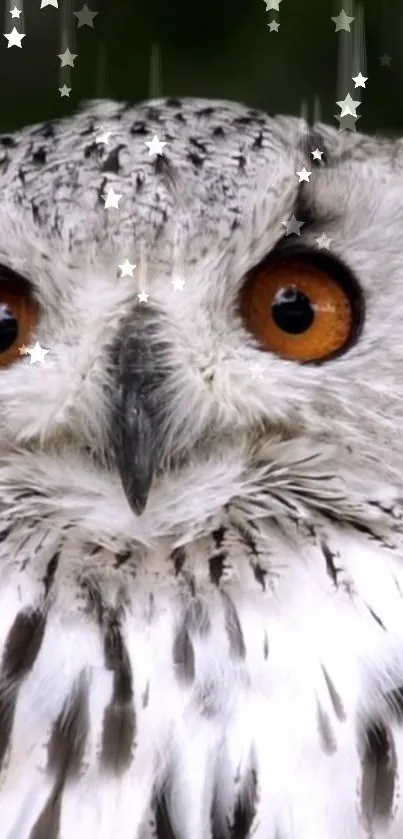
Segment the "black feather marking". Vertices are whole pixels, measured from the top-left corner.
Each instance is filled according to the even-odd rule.
[[[217,549],[221,549],[223,544],[226,533],[226,528],[223,526],[219,526],[219,527],[212,531],[212,537],[215,543],[215,545]]]
[[[167,805],[166,795],[162,794],[157,798],[155,806],[156,839],[178,839],[178,837],[174,830]]]
[[[45,598],[47,597],[52,587],[58,566],[60,558],[60,553],[56,552],[49,561],[47,565],[45,574],[43,578],[43,582],[45,593]]]
[[[218,586],[222,576],[224,568],[225,560],[227,556],[227,551],[220,551],[212,555],[209,559],[209,573],[210,579],[213,584]]]
[[[150,689],[150,684],[148,680],[142,697],[142,708],[146,708],[147,707],[149,703]]]
[[[373,722],[364,733],[364,749],[362,765],[361,798],[362,811],[367,823],[371,825],[379,821],[387,821],[392,817],[397,773],[396,753],[392,733],[381,722]]]
[[[365,604],[371,616],[381,628],[385,631],[386,631],[386,627],[385,626],[380,618],[368,604]]]
[[[389,692],[386,696],[386,701],[387,703],[393,718],[398,724],[403,724],[403,687],[400,687]]]
[[[44,635],[46,622],[44,615],[37,609],[18,613],[7,637],[4,648],[0,671],[0,768],[7,752],[10,742],[18,694],[21,683],[31,670],[40,651]]]
[[[335,687],[333,682],[324,666],[322,664],[322,669],[324,676],[326,684],[332,704],[334,710],[337,717],[340,721],[344,721],[346,718],[346,714],[340,697]]]
[[[125,148],[124,144],[120,144],[110,152],[105,160],[102,165],[101,171],[106,172],[119,173],[121,168],[119,158],[119,154],[121,150]]]
[[[262,590],[264,591],[266,590],[266,586],[267,570],[262,567],[259,562],[251,562],[252,567],[254,576],[256,580],[261,586]]]
[[[186,552],[184,547],[178,547],[171,550],[170,558],[174,565],[175,574],[178,575],[182,570],[186,562]]]
[[[195,677],[195,658],[193,646],[190,636],[185,623],[178,629],[174,639],[172,654],[175,667],[178,678],[185,684],[192,684]]]
[[[245,786],[245,791],[243,795],[239,797],[235,807],[233,822],[230,828],[230,839],[248,839],[256,813],[258,798],[258,778],[256,770],[252,768]]]
[[[6,527],[0,532],[0,542],[2,542],[6,540],[10,534],[12,530],[12,525],[10,525]]]
[[[88,694],[88,684],[86,678],[83,674],[76,684],[72,694],[67,700],[53,727],[48,746],[48,760],[47,771],[56,777],[53,789],[30,833],[29,839],[58,839],[60,832],[61,807],[63,791],[67,780],[78,776],[82,767],[86,741],[88,735],[89,721]]]
[[[230,653],[233,658],[244,659],[246,654],[246,648],[239,617],[234,604],[229,596],[226,592],[221,591],[222,601],[223,601],[225,625],[229,641]]]
[[[107,669],[113,671],[113,688],[112,697],[105,711],[103,723],[101,757],[101,764],[118,774],[122,773],[130,766],[135,746],[135,739],[137,727],[134,703],[132,670],[128,653],[122,636],[119,618],[116,611],[110,610],[105,621],[106,627],[104,638],[104,647],[105,665]]]
[[[114,555],[114,566],[115,568],[119,568],[123,565],[131,558],[132,554],[131,550],[124,550],[120,551]]]
[[[332,727],[328,716],[318,701],[317,706],[317,721],[321,745],[325,753],[330,755],[335,753],[337,750],[337,745]]]
[[[320,545],[326,564],[326,569],[328,574],[332,580],[336,588],[338,587],[338,576],[342,569],[337,567],[334,562],[336,555],[330,549],[326,542],[322,541]]]
[[[52,792],[31,830],[29,835],[29,839],[59,839],[60,833],[61,809],[61,791],[58,789]]]
[[[53,727],[48,745],[48,762],[47,771],[57,776],[58,784],[62,786],[67,778],[73,778],[78,776],[82,767],[85,748],[89,726],[89,708],[88,685],[86,677],[82,674],[66,702]]]

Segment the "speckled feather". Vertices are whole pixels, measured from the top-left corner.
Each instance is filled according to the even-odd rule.
[[[97,101],[70,119],[28,129],[0,140],[0,262],[30,279],[42,312],[33,338],[50,349],[43,366],[23,357],[0,374],[0,839],[231,839],[400,839],[403,827],[400,781],[403,758],[403,616],[402,394],[401,143],[305,126],[293,117],[270,117],[234,103],[167,100],[132,106]],[[362,336],[347,353],[320,367],[300,366],[263,352],[241,323],[237,302],[246,272],[275,247],[285,234],[281,222],[294,212],[304,223],[300,242],[309,247],[323,231],[333,239],[332,252],[347,264],[364,290],[366,314]],[[157,467],[144,512],[136,517],[125,498],[144,456],[150,446]],[[122,393],[134,396],[130,411],[134,432],[143,413],[151,418],[135,446],[122,431]],[[167,142],[163,157],[149,157],[145,142],[155,134]],[[105,210],[102,196],[111,187],[122,196],[118,209]],[[133,277],[120,277],[116,266],[127,258],[138,265]],[[310,183],[300,185],[294,172],[304,164],[314,172]],[[150,296],[146,306],[137,300],[139,272]],[[319,144],[325,151],[324,163],[316,167],[309,152]],[[107,146],[95,142],[99,127],[112,131]],[[253,379],[249,370],[257,362],[265,366],[263,379]],[[186,285],[175,292],[170,280],[181,273]]]

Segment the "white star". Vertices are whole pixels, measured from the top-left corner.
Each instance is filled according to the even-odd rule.
[[[299,181],[300,183],[303,181],[309,182],[309,178],[312,173],[311,172],[306,170],[305,165],[301,170],[296,172],[297,176],[299,177]]]
[[[368,77],[364,77],[360,71],[356,77],[352,77],[352,79],[355,83],[355,88],[360,87],[361,87],[365,88],[365,84],[368,79]]]
[[[56,8],[58,8],[58,0],[41,0],[41,4],[40,9],[41,9],[47,6],[52,6]]]
[[[281,222],[286,228],[286,235],[297,234],[295,235],[301,236],[300,229],[303,226],[304,222],[301,222],[296,219],[295,214],[292,214],[290,218],[286,221]]]
[[[151,142],[145,142],[149,149],[149,155],[156,154],[162,155],[162,149],[166,144],[166,142],[161,142],[156,134],[154,136]]]
[[[62,86],[62,87],[58,89],[60,93],[61,97],[69,97],[71,90],[71,88],[70,88],[65,85]]]
[[[318,148],[311,152],[314,160],[318,160],[321,161],[322,155],[325,153],[321,150],[318,149]]]
[[[357,117],[356,108],[360,106],[360,101],[353,100],[349,93],[348,93],[344,100],[337,101],[336,104],[341,108],[341,112],[340,117],[344,117],[348,115],[355,117]]]
[[[255,363],[250,369],[251,374],[253,379],[257,378],[261,379],[263,377],[264,367],[262,367],[259,363]]]
[[[327,237],[323,232],[321,236],[316,238],[315,241],[320,249],[329,249],[330,244],[333,240],[328,237]]]
[[[280,24],[278,21],[277,21],[274,20],[267,24],[269,28],[270,32],[278,32]]]
[[[339,131],[350,130],[356,132],[356,122],[362,117],[359,115],[355,117],[349,114],[343,117],[339,115],[334,115],[335,119],[339,120]]]
[[[107,193],[101,196],[105,201],[105,209],[110,208],[118,208],[118,202],[123,196],[114,192],[113,188],[110,188]]]
[[[85,3],[80,12],[73,12],[73,15],[77,17],[78,21],[77,28],[87,25],[94,29],[93,20],[98,13],[96,12],[92,12],[89,8],[86,3]]]
[[[33,364],[37,362],[44,364],[45,355],[50,351],[41,347],[38,340],[33,348],[26,348],[26,354],[30,354],[30,364]]]
[[[4,36],[8,41],[8,48],[15,46],[22,48],[21,40],[25,37],[25,34],[19,33],[15,27],[14,27],[10,34],[4,34]]]
[[[97,135],[95,138],[95,142],[101,144],[108,144],[109,138],[112,133],[111,131],[105,131],[103,126],[99,126],[101,127],[97,130]]]
[[[350,24],[354,21],[355,17],[349,17],[343,9],[337,17],[330,17],[334,22],[336,26],[335,32],[343,30],[350,32]]]
[[[266,7],[266,11],[274,10],[275,11],[279,11],[279,5],[282,0],[264,0]]]
[[[183,279],[178,278],[174,278],[171,282],[172,285],[175,291],[178,290],[183,290],[185,283]]]
[[[118,267],[121,271],[121,277],[128,276],[134,277],[133,276],[133,271],[136,267],[136,265],[135,264],[131,264],[127,258],[126,258],[125,262],[121,264],[118,265]]]
[[[66,48],[65,52],[62,54],[58,54],[59,59],[60,57],[61,63],[61,67],[65,66],[69,66],[74,67],[74,60],[77,58],[77,54],[72,54],[69,49],[70,48]]]
[[[27,355],[28,353],[28,349],[25,344],[23,344],[18,348],[19,350],[20,355]]]
[[[147,302],[149,295],[143,291],[141,291],[137,296],[140,302]]]
[[[14,7],[11,11],[10,9],[10,13],[13,19],[14,18],[19,18],[19,17],[21,14],[21,10],[20,10],[16,7]]]

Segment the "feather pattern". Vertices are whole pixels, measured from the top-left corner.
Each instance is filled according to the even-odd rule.
[[[0,137],[0,289],[10,289],[21,271],[39,310],[30,338],[49,350],[43,365],[23,356],[0,370],[0,839],[335,839],[402,839],[403,813],[400,785],[403,760],[403,456],[401,443],[403,360],[401,251],[403,142],[308,125],[295,117],[272,117],[235,103],[170,98],[136,105],[93,101],[72,117]],[[272,254],[293,247],[283,223],[294,214],[301,223],[299,246],[311,256],[323,231],[331,242],[330,263],[349,272],[360,290],[362,322],[348,350],[325,364],[297,364],[266,351],[251,333],[240,313],[240,294],[250,271]],[[308,183],[299,184],[295,176],[318,143],[325,153]],[[149,154],[145,142],[156,134],[165,141],[163,156]],[[125,260],[138,263],[144,262],[134,276],[121,270]],[[118,208],[104,206],[109,190],[121,196]],[[137,298],[144,280],[148,305]],[[264,371],[259,381],[252,374],[256,364]]]
[[[55,489],[18,500],[19,468],[0,467],[0,475],[13,523],[0,544],[1,649],[0,694],[1,768],[0,794],[6,839],[79,839],[96,830],[103,837],[212,837],[323,836],[367,836],[368,823],[385,824],[399,811],[398,756],[391,731],[393,722],[385,686],[390,694],[403,683],[403,669],[399,664],[401,596],[395,581],[403,582],[400,554],[371,539],[372,509],[363,533],[365,502],[356,505],[357,524],[329,520],[307,503],[307,492],[298,493],[292,471],[301,469],[301,461],[284,468],[284,500],[297,505],[291,520],[287,502],[279,516],[279,496],[270,497],[270,481],[235,479],[222,513],[205,528],[207,535],[189,541],[178,529],[176,543],[134,529],[147,526],[147,520],[116,521],[106,545],[82,526],[84,494],[70,509],[70,526],[61,531],[56,524],[62,498]],[[384,702],[377,702],[378,731],[390,731],[383,752],[375,748],[374,711],[365,696],[368,683]],[[101,486],[111,512],[119,509],[119,488],[111,480]],[[193,486],[204,479],[204,468],[191,466]],[[329,569],[329,551],[337,559],[338,575]],[[185,472],[174,481],[177,489],[188,480]],[[131,541],[135,547],[122,558],[124,546]],[[66,478],[59,462],[58,476]]]

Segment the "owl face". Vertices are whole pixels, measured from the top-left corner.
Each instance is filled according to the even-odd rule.
[[[398,432],[402,410],[403,341],[401,335],[403,292],[400,246],[402,146],[320,126],[313,132],[294,117],[270,117],[237,104],[196,100],[161,100],[134,107],[97,101],[69,120],[30,128],[0,142],[2,201],[0,207],[1,319],[0,426],[3,458],[19,453],[73,451],[120,476],[128,501],[137,514],[143,512],[150,492],[167,473],[228,455],[239,456],[246,468],[256,462],[270,463],[272,446],[282,444],[284,469],[295,460],[296,441],[304,440],[313,455],[326,451],[333,473],[340,476],[346,498],[361,473],[368,491],[401,475],[403,456]],[[35,346],[49,349],[43,364],[19,352],[20,345]],[[155,134],[166,143],[162,155],[149,154],[146,144]],[[303,182],[296,173],[304,168],[312,174]],[[127,272],[118,267],[127,261],[137,267]],[[110,132],[107,144],[97,140],[104,130]],[[321,161],[312,159],[316,147],[324,152]],[[320,245],[322,233],[330,240],[329,248]]]

